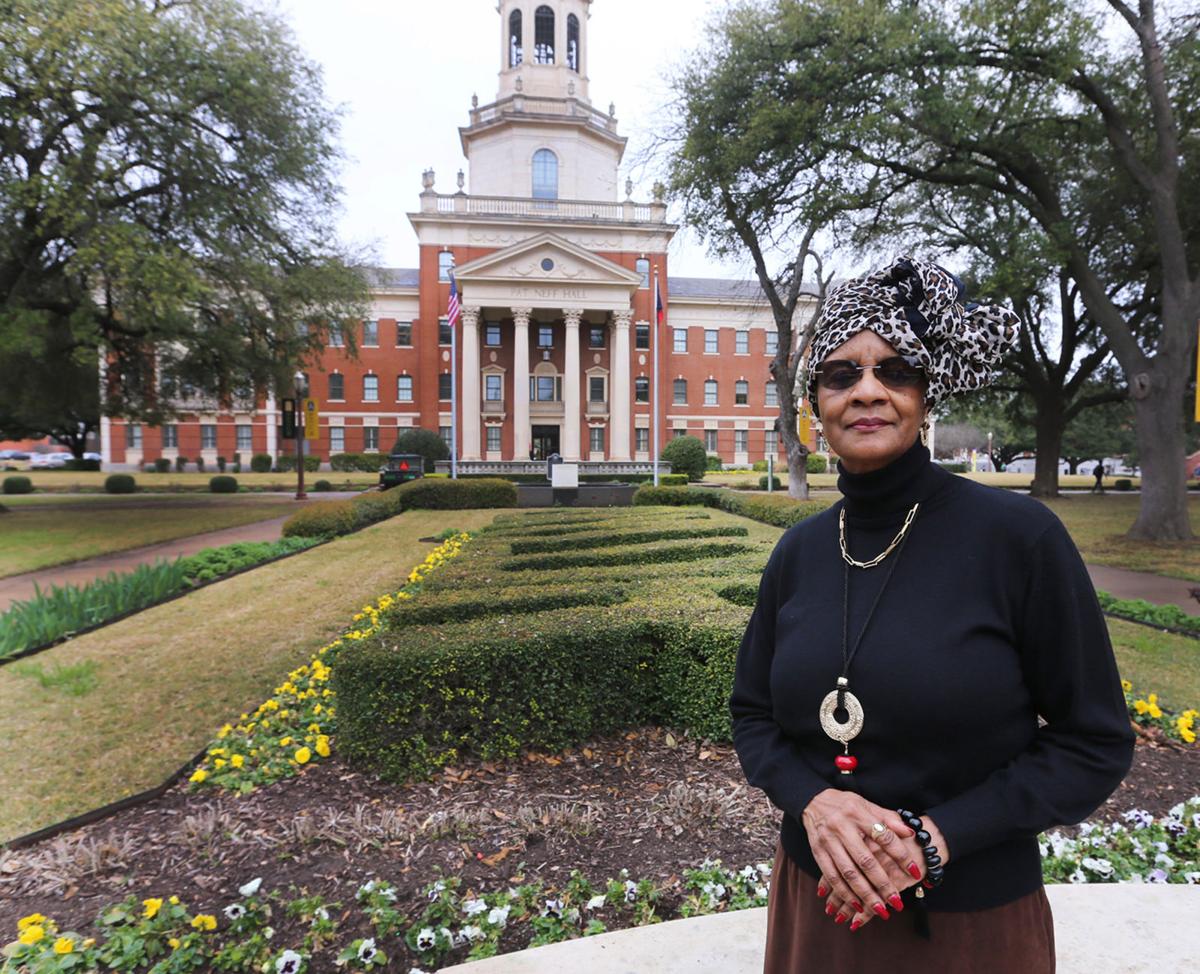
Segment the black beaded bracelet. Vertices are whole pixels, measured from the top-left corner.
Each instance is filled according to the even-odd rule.
[[[923,821],[912,812],[905,809],[898,809],[897,813],[906,824],[914,830],[916,838],[922,849],[927,867],[926,878],[921,882],[925,889],[931,889],[942,884],[944,877],[943,861],[938,852],[938,847],[931,845],[931,836],[923,827]]]

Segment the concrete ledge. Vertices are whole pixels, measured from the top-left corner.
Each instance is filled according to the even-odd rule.
[[[1190,969],[1200,953],[1200,886],[1109,884],[1088,885],[1054,885],[1046,887],[1055,918],[1058,974],[1160,974]],[[440,969],[443,974],[560,974],[566,970],[593,974],[665,974],[711,972],[723,974],[761,974],[766,930],[766,909],[762,908],[679,920],[570,941]]]

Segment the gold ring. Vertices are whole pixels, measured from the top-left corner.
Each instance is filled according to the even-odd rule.
[[[883,836],[888,830],[886,826],[882,823],[876,822],[871,826],[871,833],[873,838],[877,839]]]

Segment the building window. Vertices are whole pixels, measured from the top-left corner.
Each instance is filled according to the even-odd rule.
[[[501,331],[499,323],[489,323],[485,325],[485,345],[489,347],[499,347],[501,344]]]
[[[601,326],[599,327],[589,327],[589,348],[596,349],[601,349],[605,347],[605,328]]]
[[[240,424],[236,426],[236,449],[240,452],[251,452],[253,448],[252,426],[247,424]]]
[[[501,442],[502,430],[500,426],[488,426],[486,429],[486,450],[493,452],[499,452],[502,448]]]
[[[554,44],[555,24],[555,16],[553,11],[549,6],[543,5],[537,8],[535,12],[535,64],[553,64],[555,60]]]
[[[550,149],[539,149],[534,153],[532,163],[532,196],[536,199],[554,200],[558,198],[558,158]]]
[[[705,429],[704,434],[705,451],[709,453],[717,453],[717,443],[718,431],[714,429]]]
[[[397,388],[396,397],[398,402],[413,402],[413,377],[410,375],[399,375],[397,378]]]
[[[509,23],[509,67],[515,67],[521,64],[523,60],[522,15],[521,10],[515,10],[510,14]]]
[[[561,376],[540,375],[542,376],[530,376],[530,401],[549,402],[561,401]]]
[[[591,376],[589,379],[589,401],[595,403],[604,402],[606,398],[605,395],[605,378],[602,376]]]
[[[649,452],[649,429],[640,427],[635,429],[635,450],[638,452]]]
[[[734,430],[734,449],[735,453],[743,453],[747,452],[748,430]]]
[[[398,322],[396,328],[396,347],[412,347],[412,322]]]
[[[641,277],[640,288],[649,288],[650,284],[649,280],[650,274],[650,261],[646,258],[638,258],[635,263],[635,270]]]
[[[499,374],[490,373],[485,375],[485,400],[489,402],[499,402],[503,400],[503,376]]]
[[[778,452],[778,433],[774,430],[765,430],[765,441],[764,454],[767,456],[776,455]]]
[[[125,443],[126,449],[138,450],[142,449],[142,427],[140,423],[127,423],[125,430]]]
[[[344,347],[344,337],[341,326],[337,324],[331,324],[329,327],[329,347]]]
[[[378,376],[372,375],[363,376],[363,402],[378,402]]]
[[[748,354],[749,336],[749,332],[745,330],[737,330],[735,333],[735,354]]]
[[[709,406],[713,406],[718,404],[718,389],[717,380],[705,380],[704,387],[704,405]]]
[[[344,428],[339,426],[329,428],[330,444],[330,454],[345,453],[345,441]]]
[[[776,382],[772,381],[768,381],[765,385],[765,395],[764,404],[768,407],[776,407],[779,405],[778,394],[778,388]]]
[[[687,379],[675,379],[673,382],[673,405],[687,405]]]
[[[217,448],[217,428],[215,424],[201,424],[200,428],[201,436],[201,448],[211,450]]]
[[[569,68],[577,73],[579,72],[579,54],[580,32],[579,20],[574,14],[570,14],[567,19],[567,40],[566,61]]]
[[[537,344],[539,348],[553,348],[553,330],[552,326],[539,326],[538,331],[538,342]]]
[[[778,331],[769,328],[766,332],[766,342],[765,353],[774,356],[778,350]]]
[[[450,273],[454,265],[454,257],[452,252],[443,250],[438,253],[438,278],[439,282],[449,282],[450,277]]]
[[[638,323],[635,327],[635,348],[640,349],[649,349],[651,346],[650,324],[646,323]]]
[[[366,321],[363,325],[363,341],[362,343],[364,347],[378,347],[378,321]]]
[[[170,424],[162,427],[162,448],[178,449],[178,425]]]
[[[705,348],[704,350],[706,354],[718,354],[718,331],[714,329],[706,329],[704,333],[705,339]]]
[[[677,353],[687,353],[687,329],[683,328],[675,328],[673,331],[673,351]]]
[[[671,431],[672,433],[671,439],[679,438],[688,434],[686,428],[675,428]]]
[[[438,396],[439,400],[450,400],[452,397],[452,376],[448,373],[441,373],[438,377]]]
[[[735,382],[735,405],[748,405],[748,389],[749,383],[745,380],[739,380]]]
[[[335,373],[329,376],[328,399],[335,401],[344,401],[344,375]]]
[[[648,377],[643,376],[635,377],[635,402],[640,403],[650,403],[650,381]]]
[[[452,345],[452,338],[451,327],[447,319],[439,319],[438,332],[438,339],[439,345]]]
[[[604,449],[604,427],[590,427],[590,441],[589,445],[590,451],[603,453]]]
[[[364,439],[363,446],[364,452],[377,452],[379,448],[379,440],[380,436],[378,427],[364,427]]]
[[[450,426],[439,426],[439,434],[450,451],[453,452],[454,443],[453,440],[453,428]]]

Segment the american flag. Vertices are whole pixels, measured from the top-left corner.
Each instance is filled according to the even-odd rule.
[[[456,282],[453,271],[449,271],[450,290],[447,314],[448,324],[452,330],[459,316],[460,310],[460,305],[458,292]]]

